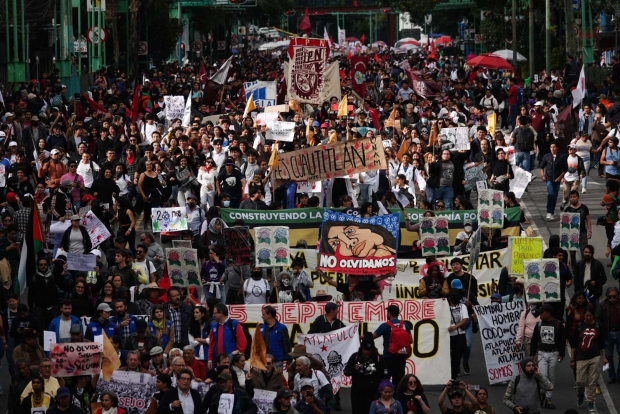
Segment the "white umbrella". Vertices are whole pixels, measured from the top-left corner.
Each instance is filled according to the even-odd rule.
[[[492,53],[493,55],[497,55],[510,62],[512,62],[513,58],[513,52],[514,51],[505,49],[503,50],[499,50]],[[517,53],[517,61],[520,62],[526,61],[528,60],[524,56],[519,53]]]
[[[276,47],[288,47],[290,43],[290,40],[286,39],[288,40],[282,40],[275,43]]]
[[[398,47],[408,50],[416,50],[420,47],[413,44],[404,44]]]
[[[271,50],[277,48],[276,43],[270,42],[266,43],[265,43],[259,46],[258,50],[260,51],[264,51]]]
[[[397,47],[401,46],[404,42],[411,41],[419,42],[419,41],[413,38],[407,37],[408,38],[403,38],[399,40],[395,43],[395,47]]]

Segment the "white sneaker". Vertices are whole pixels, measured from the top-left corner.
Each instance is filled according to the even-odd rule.
[[[581,193],[584,194],[587,192],[586,188],[585,187],[583,188],[582,189]]]
[[[554,217],[553,214],[549,213],[547,213],[546,218],[547,221],[552,221]]]

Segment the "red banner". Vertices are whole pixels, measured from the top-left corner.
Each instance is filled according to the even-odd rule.
[[[324,86],[324,79],[325,63],[330,52],[329,42],[322,39],[313,39],[295,38],[290,41],[288,52],[290,60],[287,81],[289,96],[289,100],[295,99],[301,102],[321,104],[321,91]]]
[[[352,89],[362,98],[364,98],[366,91],[366,74],[368,62],[368,57],[355,56],[351,60],[351,71],[350,75],[353,81],[352,84]]]

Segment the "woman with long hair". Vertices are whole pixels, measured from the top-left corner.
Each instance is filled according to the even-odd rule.
[[[170,341],[172,330],[172,321],[167,319],[164,310],[164,305],[158,304],[153,306],[151,314],[151,319],[148,324],[148,327],[150,331],[159,341],[166,354],[173,347],[173,341]]]
[[[200,203],[201,207],[209,206],[209,208],[215,206],[215,197],[216,187],[215,180],[217,173],[217,167],[212,157],[207,157],[203,165],[199,168],[197,179],[201,185],[200,190]]]
[[[115,293],[115,288],[111,280],[106,280],[103,284],[101,291],[96,301],[97,306],[102,303],[107,303],[111,308],[115,298],[116,300]],[[122,278],[121,283],[122,285]]]
[[[403,414],[403,409],[400,402],[394,399],[394,385],[388,380],[382,380],[379,386],[377,399],[370,404],[369,414]]]
[[[406,374],[401,380],[396,390],[395,397],[401,404],[405,413],[411,412],[429,414],[430,410],[427,398],[425,394],[424,389],[418,377],[413,374]]]
[[[136,250],[135,244],[136,236],[136,221],[131,203],[127,197],[119,197],[115,200],[117,201],[119,226],[118,229],[118,236],[123,236],[129,243],[129,247],[134,254]]]
[[[144,207],[144,229],[148,229],[152,225],[151,214],[152,207],[153,208],[159,207],[161,201],[162,191],[162,186],[154,166],[154,162],[148,160],[145,164],[145,171],[140,175],[138,183],[138,188]]]
[[[82,275],[78,276],[74,285],[74,289],[71,293],[69,297],[72,303],[72,314],[79,317],[92,316],[95,310],[92,296],[88,287],[87,287],[85,278]]]
[[[351,395],[352,412],[356,413],[361,412],[365,412],[373,401],[374,395],[381,380],[387,376],[387,367],[382,356],[379,355],[375,345],[372,333],[366,333],[361,343],[359,350],[350,357],[344,369],[344,374],[351,377],[352,382]]]
[[[196,305],[193,310],[193,317],[190,322],[189,328],[189,332],[198,344],[195,348],[195,357],[199,360],[206,360],[208,355],[208,346],[207,339],[209,335],[211,318],[206,308],[201,305]]]
[[[584,290],[577,290],[570,300],[570,302],[566,309],[566,321],[565,326],[566,332],[566,336],[569,340],[570,347],[576,347],[577,344],[570,342],[573,340],[576,328],[584,321],[585,312],[589,305]],[[573,369],[574,375],[576,379],[576,370]]]
[[[101,200],[101,201],[105,206],[107,203],[107,210],[111,210],[113,205],[113,197],[117,197],[120,192],[120,190],[114,179],[115,173],[112,166],[107,165],[102,168],[97,179],[92,183],[91,189],[93,196]]]
[[[246,389],[246,381],[248,373],[245,368],[246,359],[244,353],[238,352],[240,353],[233,353],[232,358],[230,362],[231,369],[231,373],[237,377],[240,388]]]

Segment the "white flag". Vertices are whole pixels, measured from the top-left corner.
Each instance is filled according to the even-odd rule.
[[[185,127],[189,126],[191,118],[192,100],[192,91],[190,91],[187,100],[185,107],[182,123],[182,126]]]
[[[345,30],[343,29],[338,28],[338,43],[342,46],[346,44],[346,37]]]
[[[343,372],[345,366],[350,358],[354,353],[359,351],[360,346],[359,335],[359,325],[356,323],[341,329],[324,334],[309,334],[305,335],[299,334],[297,337],[297,344],[306,346],[306,351],[316,358],[320,358],[324,364],[331,378],[331,384],[335,395],[338,391],[345,380]]]
[[[232,60],[233,56],[231,56],[222,66],[209,80],[221,85],[225,84],[227,80],[228,76],[228,72],[232,64]]]
[[[325,41],[327,41],[331,48],[332,47],[334,46],[331,44],[329,36],[327,31],[327,27],[324,27],[324,36],[323,36]]]
[[[586,83],[585,76],[584,67],[583,65],[581,70],[578,82],[577,87],[571,92],[573,97],[573,108],[579,105],[583,99],[586,95]]]

